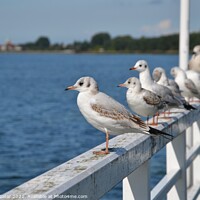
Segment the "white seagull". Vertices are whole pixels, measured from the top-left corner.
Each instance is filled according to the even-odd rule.
[[[155,77],[155,80],[156,78],[158,84],[163,85],[167,87],[172,91],[173,95],[177,97],[182,103],[185,109],[190,110],[195,109],[197,108],[195,108],[187,102],[183,96],[181,95],[181,91],[178,85],[174,80],[170,79],[169,80],[164,69],[160,67],[158,67],[154,69],[152,75],[153,73],[153,77]],[[195,71],[194,73],[196,73]]]
[[[146,61],[144,60],[141,60],[137,61],[134,67],[130,68],[130,70],[137,70],[139,73],[139,78],[142,85],[142,88],[144,88],[151,91],[156,94],[162,97],[162,99],[165,103],[166,101],[170,107],[174,107],[183,106],[182,102],[177,98],[174,96],[170,89],[162,85],[160,85],[153,81],[152,76],[151,78],[150,70]]]
[[[134,77],[132,77],[128,79],[122,84],[119,84],[120,87],[124,87],[128,88],[126,95],[127,102],[131,110],[138,114],[139,115],[146,117],[147,117],[147,125],[148,123],[149,116],[153,116],[161,110],[162,109],[166,108],[166,102],[163,102],[160,96],[159,96],[152,92],[141,87],[141,84],[138,78]],[[153,119],[152,125],[157,125],[158,122],[154,122],[154,116]]]
[[[171,89],[172,92],[180,94],[181,92],[177,83],[173,80],[172,79],[168,79],[168,78],[165,71],[162,67],[156,67],[153,71],[152,75],[154,79],[158,84],[168,87],[170,89]]]
[[[108,154],[109,152],[108,146],[109,138],[109,134],[117,134],[115,135],[126,133],[140,133],[152,135],[161,135],[166,138],[167,136],[172,138],[172,136],[168,134],[148,126],[138,117],[129,112],[124,106],[106,94],[99,91],[97,83],[92,77],[82,77],[72,86],[67,87],[66,90],[75,90],[79,91],[77,99],[77,103],[80,111],[88,122],[97,129],[105,133],[106,135],[106,147],[105,151],[93,152],[96,154]]]
[[[196,45],[193,49],[192,56],[190,60],[188,65],[189,69],[197,72],[200,73],[200,45]]]
[[[188,100],[193,97],[195,97],[200,98],[200,94],[197,89],[194,83],[191,79],[188,79],[184,70],[178,67],[173,67],[171,70],[171,74],[175,79],[176,83],[178,84],[180,89],[182,92],[181,91],[182,96],[183,96]]]
[[[186,73],[187,78],[192,80],[194,83],[199,93],[200,93],[200,73],[197,72],[192,70],[187,70]]]

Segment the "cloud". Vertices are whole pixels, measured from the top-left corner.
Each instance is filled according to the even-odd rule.
[[[154,35],[167,34],[171,32],[172,30],[171,31],[172,25],[171,20],[167,19],[165,19],[154,25],[146,25],[142,26],[141,30],[145,33],[147,34]]]
[[[157,28],[161,30],[161,31],[164,30],[169,30],[171,27],[171,22],[168,18],[167,20],[164,20],[158,23]]]

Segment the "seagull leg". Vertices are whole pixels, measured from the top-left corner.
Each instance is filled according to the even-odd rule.
[[[98,151],[94,151],[93,154],[100,155],[105,155],[110,153],[108,149],[109,143],[109,134],[107,129],[105,128],[104,128],[106,136],[106,149],[104,150]]]
[[[158,125],[159,112],[157,112],[156,115],[157,116],[157,120],[156,124]]]
[[[165,110],[163,114],[165,115],[161,118],[167,119],[170,119],[171,118],[170,115],[171,113],[169,109],[166,111]]]
[[[155,120],[155,116],[154,114],[153,119],[152,125],[156,125]]]
[[[189,103],[199,103],[200,101],[200,99],[195,98],[191,98],[189,101]]]
[[[157,126],[158,124],[158,120],[155,119],[157,115],[154,115],[153,118],[152,123],[151,123],[147,125]]]
[[[168,109],[168,113],[167,111],[168,116],[168,118],[171,113],[170,109]]]
[[[105,154],[109,154],[108,145],[109,147],[109,135],[107,129],[106,130],[106,147]]]

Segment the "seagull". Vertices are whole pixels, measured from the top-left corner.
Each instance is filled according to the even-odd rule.
[[[168,79],[168,78],[165,71],[162,67],[156,67],[153,71],[152,75],[154,79],[158,84],[168,87],[170,89],[171,89],[172,92],[176,93],[181,94],[181,93],[180,89],[178,85],[174,80],[170,79]]]
[[[81,113],[87,121],[89,123],[94,127],[99,130],[106,134],[106,147],[105,151],[97,151],[92,153],[97,155],[102,154],[108,154],[109,152],[108,146],[109,140],[109,134],[115,134],[115,135],[127,133],[141,133],[151,135],[151,136],[160,135],[169,139],[168,137],[172,138],[173,136],[148,126],[139,117],[134,115],[127,110],[124,106],[109,96],[104,93],[99,91],[97,83],[92,77],[82,77],[73,85],[66,88],[66,90],[75,90],[79,91],[77,99],[77,104]]]
[[[175,81],[171,79],[169,80],[167,77],[166,73],[164,69],[160,67],[158,67],[154,69],[153,73],[153,77],[155,77],[155,80],[156,78],[158,84],[163,85],[167,87],[172,91],[173,95],[177,97],[182,103],[185,109],[190,110],[197,109],[195,108],[187,102],[183,96],[181,95],[181,91],[178,85]],[[194,73],[196,73],[195,71]]]
[[[159,96],[152,92],[141,87],[141,84],[138,78],[134,77],[132,77],[128,79],[122,84],[119,84],[119,87],[124,87],[128,88],[126,95],[127,102],[131,110],[138,114],[139,115],[146,117],[147,117],[147,125],[148,123],[149,116],[153,116],[161,110],[162,109],[166,108],[166,102],[163,102],[160,96]],[[158,121],[156,124],[153,117],[153,121],[152,125],[157,125]]]
[[[181,91],[182,96],[183,96],[188,100],[193,97],[195,97],[200,98],[200,94],[197,89],[194,83],[191,79],[188,79],[184,70],[178,67],[173,67],[171,70],[171,74],[175,79],[176,83],[178,84],[180,89],[182,92]]]
[[[192,70],[187,70],[186,73],[187,78],[192,80],[194,83],[199,93],[200,93],[200,73],[197,72]]]
[[[142,88],[144,88],[162,97],[162,101],[167,102],[168,102],[169,107],[176,107],[183,106],[182,102],[177,98],[174,96],[170,89],[162,85],[160,85],[153,81],[152,77],[151,76],[149,67],[146,61],[145,60],[141,60],[137,61],[134,67],[130,68],[130,70],[137,70],[139,73],[139,78],[142,85]]]
[[[197,72],[200,73],[200,45],[196,45],[193,49],[192,56],[190,60],[188,65],[189,69]]]

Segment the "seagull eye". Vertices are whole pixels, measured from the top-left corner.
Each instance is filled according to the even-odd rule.
[[[132,82],[128,81],[128,85],[129,84]]]
[[[140,64],[139,67],[142,67],[142,64]]]
[[[83,84],[83,82],[79,82],[79,85],[82,86]]]

